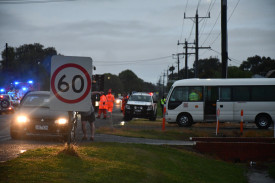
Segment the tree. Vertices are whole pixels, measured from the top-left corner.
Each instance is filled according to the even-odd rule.
[[[124,90],[123,85],[120,79],[117,75],[115,75],[108,73],[103,74],[106,76],[104,78],[105,82],[104,80],[104,85],[105,91],[103,92],[107,93],[109,89],[111,89],[113,93],[121,93],[119,94],[123,93]]]
[[[271,57],[261,57],[257,55],[253,56],[255,57],[248,57],[246,61],[243,61],[241,65],[240,64],[240,69],[244,71],[250,71],[253,75],[257,74],[265,76],[265,75],[268,71],[273,70],[275,69],[275,60],[270,58]]]
[[[198,74],[199,78],[217,78],[221,77],[221,63],[220,63],[218,58],[209,57],[211,58],[207,59],[200,59],[198,62]],[[193,66],[195,69],[195,62]]]
[[[232,67],[228,67],[228,78],[250,78],[252,77],[252,73],[249,71],[244,71],[239,68],[236,66],[230,66]]]
[[[15,80],[26,81],[32,79],[39,83],[40,83],[41,89],[45,90],[49,90],[50,74],[49,69],[51,56],[56,55],[57,51],[53,47],[45,48],[44,50],[44,46],[38,43],[32,44],[26,44],[19,47],[15,48],[8,47],[8,60],[5,55],[5,49],[2,53],[2,58],[3,58],[2,62],[1,73],[5,73],[4,77],[6,82],[10,83]],[[10,77],[7,77],[7,73],[8,75]]]
[[[142,91],[143,89],[143,80],[142,80],[136,76],[137,75],[130,70],[126,70],[119,73],[119,77],[123,85],[124,91],[127,92],[138,91]]]

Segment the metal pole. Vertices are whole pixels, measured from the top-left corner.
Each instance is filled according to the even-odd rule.
[[[188,44],[186,40],[185,41],[185,76],[187,80],[188,78],[188,68],[187,61],[188,57],[187,59],[188,55]]]
[[[199,38],[198,36],[199,34],[199,30],[198,30],[199,28],[198,23],[199,25],[198,18],[198,9],[196,12],[195,23],[196,21],[196,34],[195,49],[195,54],[196,52],[195,57],[195,78],[198,78],[198,62],[199,54],[198,43],[199,39],[198,41]]]
[[[227,78],[227,74],[228,56],[228,51],[227,34],[227,0],[221,0],[221,40],[222,62],[222,78]]]

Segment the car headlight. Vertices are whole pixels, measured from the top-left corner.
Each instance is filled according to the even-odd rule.
[[[153,110],[153,106],[151,105],[149,106],[148,106],[147,110],[150,111],[148,110]]]
[[[64,118],[60,118],[58,119],[54,122],[60,125],[62,125],[67,124],[68,120]]]
[[[130,105],[126,105],[125,108],[126,109],[130,110]]]
[[[29,121],[28,117],[23,115],[19,115],[21,116],[17,116],[16,121],[19,123],[25,123]]]
[[[99,106],[99,101],[95,101],[95,106]]]

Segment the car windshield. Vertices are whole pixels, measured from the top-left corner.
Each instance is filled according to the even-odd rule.
[[[49,101],[50,103],[49,95],[30,95],[26,96],[26,99],[25,97],[22,103],[22,106],[27,107],[49,107]]]
[[[147,102],[151,102],[151,96],[141,95],[131,95],[131,98],[130,96],[129,101],[140,101]]]

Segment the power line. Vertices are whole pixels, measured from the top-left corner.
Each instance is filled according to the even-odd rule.
[[[203,19],[204,21],[200,29],[201,29],[200,33],[199,38],[200,39],[205,29],[208,19]],[[206,10],[206,15],[204,16],[207,16],[208,12],[211,12],[209,11],[212,3],[212,0],[211,0],[207,11]]]
[[[195,23],[194,21],[189,35],[189,36],[187,40],[189,42],[191,36]]]
[[[227,21],[228,23],[230,19],[233,14],[234,14],[235,10],[237,7],[240,1],[241,0],[238,0],[238,1],[233,10]]]
[[[202,0],[198,0],[197,9],[197,11],[200,5],[201,1]]]
[[[213,30],[216,25],[219,18],[221,14],[221,11],[220,11],[218,16],[211,30],[208,34],[206,38],[202,44],[203,46],[205,42],[206,42]]]
[[[240,0],[236,3],[236,4],[228,19],[227,22],[227,24],[234,13],[236,8],[238,5],[240,1]],[[218,35],[210,45],[211,46],[212,46],[221,34],[221,31]]]
[[[234,62],[238,64],[242,64],[242,61],[240,61],[232,57],[228,57],[229,60]],[[213,51],[214,51],[214,52],[219,54],[220,55],[222,54],[218,51],[211,48],[209,49]]]
[[[184,21],[185,19],[183,17],[182,26],[179,42],[180,40],[181,42],[183,30],[184,25]],[[187,0],[184,12],[186,12],[186,11],[188,4],[188,0]]]
[[[110,64],[108,63],[114,64],[114,62],[117,62],[115,64],[127,64],[127,63],[131,64],[141,62],[151,62],[160,60],[168,58],[171,58],[171,56],[163,56],[165,57],[152,58],[148,59],[132,60],[119,61],[119,60],[116,61],[115,60],[113,61],[110,60],[108,61],[99,60],[94,62],[103,63]]]

